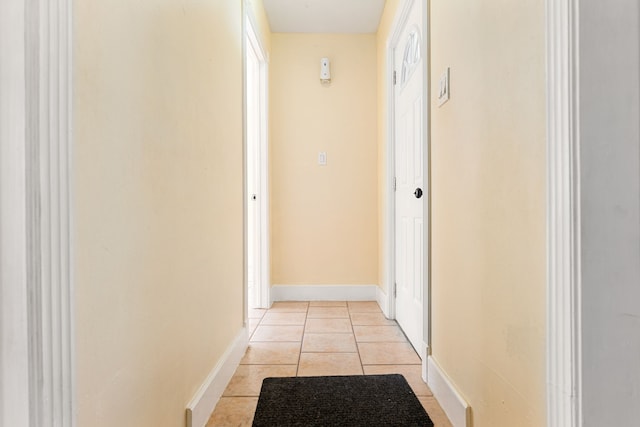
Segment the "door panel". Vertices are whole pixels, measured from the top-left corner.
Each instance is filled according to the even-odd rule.
[[[396,75],[401,77],[396,81],[394,95],[395,121],[395,162],[396,184],[395,202],[396,218],[396,319],[418,353],[424,340],[423,333],[423,295],[425,283],[424,276],[425,261],[424,256],[424,201],[426,186],[424,171],[424,117],[423,99],[424,71],[421,42],[422,38],[422,2],[415,1],[394,53]],[[422,195],[416,193],[418,189],[422,190]]]
[[[246,136],[247,140],[246,155],[247,219],[247,299],[249,308],[256,308],[260,306],[262,284],[261,279],[262,264],[261,241],[264,231],[261,226],[261,205],[263,197],[261,193],[261,166],[260,151],[262,142],[261,137],[261,93],[263,89],[261,85],[261,63],[258,51],[248,37],[246,55]]]

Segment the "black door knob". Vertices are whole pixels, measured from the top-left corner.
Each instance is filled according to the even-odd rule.
[[[422,197],[423,193],[422,189],[421,188],[417,188],[414,192],[415,197],[419,199],[420,198]]]

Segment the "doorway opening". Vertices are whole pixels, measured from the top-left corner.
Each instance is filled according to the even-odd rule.
[[[250,14],[247,14],[245,20],[245,125],[246,144],[245,157],[246,213],[247,217],[246,230],[246,291],[248,308],[268,308],[270,304],[269,289],[269,278],[268,185],[268,141],[267,100],[268,70],[267,55]]]

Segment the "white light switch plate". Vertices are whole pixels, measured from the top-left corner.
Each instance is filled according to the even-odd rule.
[[[323,165],[323,166],[327,164],[327,156],[326,152],[319,152],[318,155],[318,165]]]
[[[450,69],[448,66],[445,71],[441,76],[439,81],[438,100],[438,106],[442,106],[445,103],[450,99],[450,82],[449,84]]]

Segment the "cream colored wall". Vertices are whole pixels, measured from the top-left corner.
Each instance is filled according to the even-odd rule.
[[[387,122],[388,103],[387,88],[387,83],[390,77],[387,72],[387,40],[391,37],[390,33],[400,1],[396,0],[387,0],[381,18],[376,36],[377,54],[377,108],[378,174],[378,233],[379,238],[378,243],[379,247],[378,256],[378,282],[386,293],[387,284],[384,279],[387,273],[385,269],[385,259],[387,255],[387,243],[390,236],[386,235],[385,225],[386,219],[386,206],[390,202],[387,198],[386,186],[387,166],[387,152],[388,142],[387,133],[388,129]]]
[[[431,91],[437,93],[439,75],[447,66],[451,67],[451,100],[440,109],[432,96],[431,135],[432,211],[432,355],[472,406],[474,427],[511,426],[545,426],[545,67],[544,2],[538,0],[473,2],[462,0],[431,0]]]
[[[273,33],[272,38],[272,51],[270,67],[271,187],[272,255],[272,284],[377,284],[378,220],[377,179],[376,100],[376,35],[283,34]],[[324,87],[319,80],[320,58],[327,56],[331,61],[332,84]],[[328,164],[322,167],[316,163],[319,151],[327,152]]]
[[[73,171],[74,263],[78,426],[184,426],[186,405],[243,326],[242,203],[242,109],[241,2],[234,0],[207,2],[191,0],[114,0],[110,1],[84,0],[74,3],[74,124]]]

